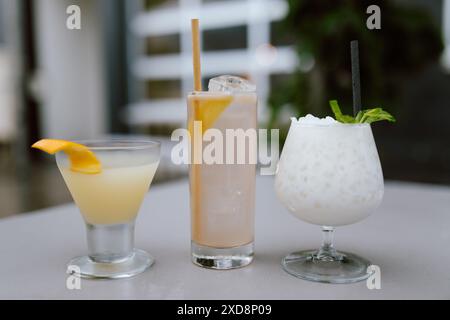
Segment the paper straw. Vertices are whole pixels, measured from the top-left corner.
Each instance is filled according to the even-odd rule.
[[[191,19],[192,41],[193,64],[194,84],[194,91],[202,91],[201,71],[200,60],[200,44],[199,23],[199,19]]]
[[[202,202],[201,193],[202,189],[201,182],[201,165],[194,163],[193,158],[191,158],[192,163],[191,164],[191,184],[192,192],[191,207],[192,235],[191,233],[192,240],[200,240],[202,237],[202,208],[201,204]],[[194,91],[202,91],[201,71],[200,60],[200,44],[199,23],[199,19],[191,19],[192,43],[193,66],[194,84]],[[195,99],[193,102],[193,117],[192,121],[199,119],[198,113],[199,111],[199,103]],[[201,147],[195,144],[192,139],[191,145],[194,149]]]

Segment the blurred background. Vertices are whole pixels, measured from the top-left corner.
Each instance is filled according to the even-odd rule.
[[[170,135],[173,129],[184,126],[186,119],[185,95],[193,88],[191,56],[190,17],[200,17],[202,33],[202,68],[205,85],[209,78],[221,74],[233,74],[247,77],[258,85],[260,126],[280,128],[282,138],[287,133],[289,117],[312,113],[323,116],[329,114],[328,100],[337,99],[346,112],[351,113],[351,82],[349,42],[354,39],[359,39],[363,108],[380,106],[397,116],[396,124],[376,123],[373,127],[386,179],[450,185],[450,0],[395,0],[383,1],[341,0],[34,0],[0,0],[0,218],[72,201],[52,158],[30,149],[30,145],[39,138],[90,139],[110,135],[149,135],[163,142],[163,157],[155,184],[187,176],[186,168],[170,164]],[[381,30],[367,30],[367,6],[377,3],[381,10]],[[81,30],[68,30],[66,8],[73,3],[81,8]]]

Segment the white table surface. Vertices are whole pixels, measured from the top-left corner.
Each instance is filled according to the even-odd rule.
[[[314,283],[294,278],[283,271],[280,266],[282,256],[294,250],[317,247],[321,239],[320,229],[296,219],[278,202],[273,192],[273,177],[260,177],[257,182],[256,229],[256,256],[254,262],[246,268],[228,271],[207,270],[194,266],[190,261],[190,240],[187,180],[154,186],[146,197],[137,221],[136,246],[149,252],[156,258],[156,262],[149,270],[134,278],[117,280],[81,280],[81,290],[67,290],[66,283],[65,265],[70,258],[86,253],[84,225],[76,207],[72,204],[47,209],[0,220],[0,298],[7,299],[237,299],[370,299],[450,298],[450,188],[417,184],[387,183],[383,203],[376,213],[364,221],[354,225],[338,228],[335,237],[337,248],[363,255],[381,268],[381,290],[369,290],[364,282],[347,285],[335,285]]]

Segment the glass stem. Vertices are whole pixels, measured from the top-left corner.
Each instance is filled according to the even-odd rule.
[[[112,225],[95,225],[87,223],[86,225],[87,229],[87,239],[89,254],[89,256],[93,261],[107,263],[124,261],[123,260],[128,258],[133,253],[134,245],[134,220],[128,223]]]
[[[334,227],[323,226],[322,229],[322,244],[320,248],[314,258],[323,261],[330,261],[341,260],[342,256],[338,254],[337,253],[333,243],[334,239]]]

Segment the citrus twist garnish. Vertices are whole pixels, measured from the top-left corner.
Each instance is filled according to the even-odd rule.
[[[189,124],[189,130],[192,134],[193,125],[193,121],[202,121],[202,134],[207,130],[212,127],[224,110],[231,104],[233,97],[230,95],[222,95],[216,96],[212,95],[207,97],[203,96],[193,97],[192,106],[194,109],[193,116]]]
[[[50,154],[54,154],[61,151],[65,152],[69,158],[72,171],[78,172],[86,174],[96,174],[101,172],[101,163],[97,158],[94,153],[85,146],[74,142],[64,140],[52,139],[42,139],[33,144],[32,147],[43,151]]]

